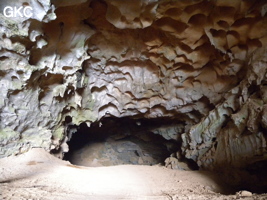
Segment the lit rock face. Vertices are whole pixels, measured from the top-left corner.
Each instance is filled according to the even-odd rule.
[[[68,139],[65,130],[65,117],[71,117],[72,123],[78,125],[83,122],[89,123],[111,116],[119,117],[148,118],[168,117],[177,119],[177,124],[181,123],[185,126],[177,135],[182,135],[182,153],[185,157],[196,161],[200,167],[211,169],[224,163],[239,167],[257,160],[265,159],[266,147],[264,135],[267,125],[266,103],[267,97],[265,82],[266,82],[267,6],[259,1],[151,1],[147,0],[129,1],[108,0],[104,1],[41,1],[37,4],[29,0],[28,4],[33,7],[33,16],[29,18],[7,18],[0,14],[1,33],[0,84],[2,97],[0,101],[1,116],[0,127],[0,157],[21,153],[33,147],[42,147],[48,150],[68,151],[65,143]],[[18,7],[20,3],[13,2]]]

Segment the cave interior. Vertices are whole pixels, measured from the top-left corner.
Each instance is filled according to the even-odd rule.
[[[222,180],[238,190],[244,189],[259,193],[267,193],[267,147],[266,143],[267,137],[267,1],[245,0],[228,1],[218,0],[177,1],[167,0],[146,0],[126,1],[118,0],[40,1],[38,5],[26,0],[23,5],[33,5],[33,15],[26,19],[17,18],[7,19],[1,13],[0,20],[1,28],[0,87],[3,98],[0,102],[1,119],[0,124],[0,158],[22,154],[33,148],[40,148],[77,166],[98,167],[120,165],[157,165],[176,170],[207,170],[222,174]],[[21,4],[12,0],[12,6]]]

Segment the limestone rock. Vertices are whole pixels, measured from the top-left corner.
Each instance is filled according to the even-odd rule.
[[[238,196],[245,197],[251,197],[253,195],[250,191],[242,190],[244,191],[240,191],[238,194]]]
[[[188,165],[184,162],[179,161],[177,158],[173,157],[168,157],[167,159],[166,157],[165,163],[165,167],[169,168],[170,169],[186,170],[191,170]]]

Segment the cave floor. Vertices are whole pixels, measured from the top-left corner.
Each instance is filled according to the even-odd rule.
[[[222,199],[226,200],[231,199],[267,199],[267,195],[263,194],[259,195],[255,194],[251,196],[240,196],[240,194],[225,195],[225,188],[220,184],[219,177],[208,172],[198,171],[188,171],[172,170],[158,165],[152,166],[130,165],[123,165],[108,167],[84,167],[73,165],[66,161],[60,160],[41,149],[36,148],[22,155],[0,159],[0,199],[7,200],[21,200],[25,199],[30,200],[67,200],[110,199],[167,199]]]

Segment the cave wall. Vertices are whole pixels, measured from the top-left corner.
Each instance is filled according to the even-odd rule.
[[[181,153],[187,158],[196,161],[201,168],[210,169],[225,165],[240,168],[257,161],[266,159],[267,95],[266,91],[267,33],[267,1],[210,1],[202,0],[194,1],[148,0],[126,1],[117,0],[93,1],[26,0],[19,2],[15,1],[1,2],[0,9],[9,4],[20,6],[29,4],[34,10],[31,18],[8,18],[0,13],[0,89],[2,97],[0,101],[0,158],[6,156],[20,154],[34,147],[43,147],[48,151],[52,150],[67,151],[66,116],[72,117],[71,123],[77,125],[84,122],[89,125],[106,117],[132,117],[137,119],[167,117],[183,122],[184,128],[180,134],[182,138],[182,146]]]

